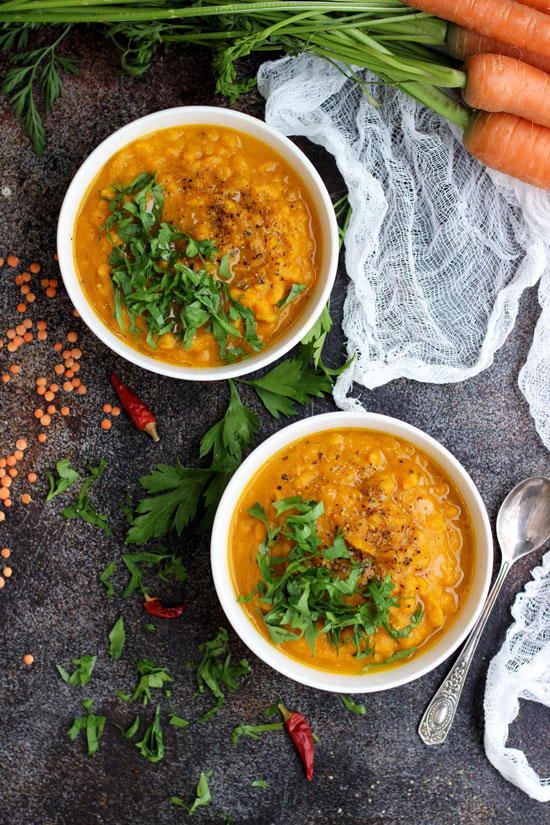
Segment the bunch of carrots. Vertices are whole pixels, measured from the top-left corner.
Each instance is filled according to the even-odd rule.
[[[465,149],[486,165],[544,189],[550,189],[550,0],[153,0],[8,0],[0,0],[0,50],[16,50],[2,87],[25,124],[38,153],[44,146],[44,130],[32,90],[40,89],[47,112],[61,92],[61,73],[76,72],[75,62],[59,54],[60,45],[74,25],[94,26],[121,50],[123,69],[134,76],[146,72],[157,48],[164,44],[196,44],[213,49],[218,90],[233,102],[254,84],[253,78],[236,79],[235,61],[251,52],[310,51],[337,65],[365,88],[356,68],[370,69],[383,83],[392,84],[463,129]],[[24,52],[30,34],[41,25],[55,26],[56,40],[37,49]],[[462,89],[464,104],[457,98],[452,89]],[[464,62],[463,71],[456,68],[453,58]]]
[[[446,43],[451,56],[464,61],[465,82],[463,100],[474,110],[465,125],[463,143],[468,151],[486,165],[543,189],[550,189],[550,0],[414,0],[402,0],[406,4],[450,21]]]

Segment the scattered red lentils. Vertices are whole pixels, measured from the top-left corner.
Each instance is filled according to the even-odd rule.
[[[32,333],[28,332],[26,332],[23,337],[25,342],[27,342],[27,343],[33,340],[33,336]]]
[[[76,388],[80,386],[81,382],[80,378],[76,377],[77,378],[72,378],[71,382],[74,388],[75,387]]]
[[[18,461],[22,460],[24,456],[24,454],[22,450],[18,449],[16,449],[13,454],[15,459]]]
[[[107,403],[103,405],[103,411],[106,413],[110,413],[112,410],[112,405],[108,403]]]
[[[108,419],[103,419],[101,422],[101,427],[105,430],[109,430],[112,426],[112,422]]]
[[[6,465],[6,459],[4,458],[0,458],[0,468],[5,467]]]
[[[55,397],[55,393],[50,390],[44,393],[44,399],[49,402],[53,401]]]
[[[74,308],[73,313],[74,317],[76,318],[80,318],[80,316],[79,312],[75,309]]]
[[[45,433],[40,433],[38,436],[38,441],[41,443],[45,443],[47,439],[47,437]]]
[[[86,386],[82,384],[78,387],[77,392],[77,393],[81,395],[86,394],[87,390]]]
[[[51,415],[55,414],[56,410],[56,409],[55,405],[51,404],[49,404],[47,408],[47,412]]]
[[[36,380],[36,384],[39,385],[46,385],[47,381],[48,380],[44,377],[41,377]]]
[[[74,372],[72,369],[68,369],[65,374],[65,377],[68,379],[72,379],[74,376]]]
[[[42,330],[37,333],[37,338],[42,341],[47,339],[47,332],[43,330]]]
[[[41,395],[41,396],[46,394],[46,391],[44,386],[38,386],[37,389],[37,394]]]
[[[17,374],[20,372],[20,368],[19,366],[14,364],[10,366],[10,372],[13,374]]]
[[[10,498],[6,498],[4,502],[4,506],[7,508],[11,507],[12,503],[11,499]]]
[[[15,466],[17,460],[14,455],[9,455],[11,456],[7,456],[6,461],[8,466],[11,467]]]
[[[34,414],[35,418],[40,419],[44,414],[43,410],[42,410],[38,408],[36,410],[35,408]]]
[[[23,284],[20,289],[21,294],[24,295],[30,293],[30,288],[27,284]]]
[[[18,473],[17,469],[13,468],[9,468],[11,469],[8,471],[10,476],[13,478],[15,478],[18,474]]]
[[[16,444],[17,449],[22,450],[26,449],[27,445],[26,439],[22,438],[18,438],[20,439],[17,439]]]
[[[39,271],[40,273],[41,266],[37,263],[31,263],[30,267],[30,272],[36,275]]]
[[[2,377],[2,381],[5,383],[9,382],[10,378],[9,374],[3,374]]]
[[[62,406],[60,410],[61,414],[61,415],[66,416],[70,414],[70,412],[69,407],[65,406]]]
[[[58,342],[54,345],[54,350],[57,351],[61,351],[63,347],[62,343]]]
[[[64,391],[68,392],[72,392],[73,390],[73,386],[71,382],[69,381],[65,381],[62,386]]]
[[[120,415],[121,411],[122,410],[118,407],[116,406],[112,408],[111,412],[112,416],[116,416]]]
[[[8,548],[4,548],[0,551],[0,555],[4,558],[9,558],[11,554],[11,550]]]
[[[0,500],[3,500],[5,505],[5,501],[9,498],[9,490],[7,487],[1,486],[0,489]],[[1,480],[4,481],[4,479]]]
[[[54,393],[55,393],[59,391],[59,387],[58,384],[54,383],[52,383],[49,388],[50,391]]]
[[[7,258],[7,265],[13,268],[17,267],[19,263],[19,261],[18,257],[12,254],[10,254]]]
[[[31,281],[31,277],[30,273],[26,272],[24,272],[21,277],[22,277],[23,282],[29,282]]]
[[[2,589],[3,588],[5,584],[5,580],[1,577],[0,578],[0,589]],[[3,512],[2,515],[4,515]]]
[[[19,313],[23,313],[26,311],[27,307],[25,303],[19,303],[16,308]]]
[[[52,287],[48,287],[46,290],[46,293],[47,297],[52,298],[56,296],[56,289]]]
[[[62,356],[64,359],[68,359],[70,356],[70,352],[69,350],[65,350],[62,352]]]
[[[10,578],[12,574],[12,568],[8,567],[4,567],[2,572],[5,578]]]
[[[65,369],[63,365],[61,364],[56,364],[54,368],[54,372],[55,370],[56,374],[61,375],[65,372]]]
[[[30,666],[34,663],[34,658],[32,654],[25,654],[23,658],[23,661],[25,665]]]
[[[82,354],[80,349],[78,348],[73,348],[71,351],[71,355],[74,359],[78,359],[80,358]]]
[[[27,504],[29,504],[31,501],[31,496],[27,493],[23,494],[22,493],[21,499],[22,503]]]
[[[37,474],[33,472],[30,472],[27,477],[28,481],[31,483],[35,483],[37,479]]]
[[[28,303],[32,303],[36,300],[36,296],[33,292],[29,292],[26,296],[26,300]]]
[[[43,415],[40,419],[40,424],[43,426],[49,426],[51,422],[51,418],[50,415]]]

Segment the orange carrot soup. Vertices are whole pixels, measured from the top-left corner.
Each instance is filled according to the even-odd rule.
[[[471,582],[475,558],[474,532],[471,520],[458,489],[433,459],[405,440],[372,430],[347,428],[320,432],[297,441],[274,455],[258,472],[243,493],[232,518],[229,543],[230,568],[235,590],[249,619],[261,633],[294,659],[325,671],[358,674],[372,668],[410,658],[437,639],[452,622],[464,602]]]
[[[106,163],[86,194],[75,222],[74,253],[76,268],[89,303],[106,326],[129,345],[152,358],[188,367],[213,367],[247,358],[274,343],[296,322],[311,297],[318,274],[321,251],[318,219],[308,191],[292,167],[267,145],[233,129],[192,125],[157,131],[127,145]]]

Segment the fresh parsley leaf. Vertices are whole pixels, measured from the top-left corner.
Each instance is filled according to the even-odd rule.
[[[143,705],[147,705],[152,698],[151,689],[162,689],[165,683],[169,682],[173,682],[173,680],[164,668],[156,665],[150,658],[135,662],[140,678],[138,683],[131,697],[120,696],[126,701],[134,702],[138,698],[142,700]]]
[[[373,663],[368,665],[361,670],[361,676],[374,668],[382,666],[404,658],[409,658],[415,653],[417,648],[414,645],[409,648],[404,648],[398,650],[384,661],[379,663]]]
[[[240,725],[233,729],[231,736],[231,740],[234,746],[236,746],[240,737],[244,735],[255,739],[259,739],[261,738],[259,734],[266,732],[283,730],[284,724],[281,720],[281,722],[261,724],[259,725]]]
[[[74,740],[82,730],[86,731],[88,755],[93,755],[97,750],[99,746],[99,740],[103,733],[106,720],[106,716],[97,716],[92,713],[93,703],[93,699],[80,699],[81,703],[87,711],[87,716],[75,718],[73,724],[68,732],[69,737]]]
[[[50,501],[54,497],[63,493],[74,483],[80,478],[79,472],[70,466],[70,459],[66,458],[57,462],[56,467],[58,478],[56,482],[52,473],[46,473],[49,483],[49,490],[46,501]]]
[[[120,729],[122,734],[125,738],[130,739],[137,733],[139,727],[140,719],[139,715],[137,715],[132,723],[126,730]]]
[[[93,481],[99,478],[102,474],[105,467],[105,460],[101,458],[98,466],[89,466],[89,475],[82,485],[75,504],[64,509],[63,514],[66,519],[70,519],[79,517],[88,523],[96,526],[103,530],[107,535],[112,536],[112,532],[108,526],[106,516],[98,513],[95,507],[89,498],[88,494],[88,490]]]
[[[144,625],[143,623],[143,628],[149,632],[155,632],[156,628],[152,623],[145,623]]]
[[[256,787],[261,788],[270,789],[270,785],[266,782],[262,780],[255,780],[251,782],[251,787]]]
[[[364,704],[359,704],[355,703],[352,699],[344,695],[340,694],[340,698],[342,702],[347,709],[353,713],[357,715],[366,715],[366,709]]]
[[[116,569],[116,565],[115,561],[111,561],[99,576],[99,580],[105,585],[106,589],[105,597],[110,598],[114,597],[115,593],[113,585],[110,579]]]
[[[220,628],[217,636],[213,639],[200,645],[199,649],[203,652],[203,657],[197,668],[197,683],[199,692],[204,693],[207,688],[217,700],[217,704],[199,718],[196,722],[203,722],[209,720],[221,707],[225,699],[225,695],[222,689],[223,684],[226,688],[228,693],[237,689],[238,685],[237,678],[250,674],[250,667],[246,659],[241,659],[238,665],[231,665],[231,654],[226,654],[228,635],[224,628]]]
[[[231,824],[235,821],[234,819],[229,813],[225,812],[220,812],[219,815],[221,817],[225,817],[225,825],[233,825]]]
[[[178,716],[171,712],[169,719],[169,724],[175,726],[179,728],[184,728],[188,726],[190,722]]]
[[[125,631],[123,618],[121,615],[115,623],[109,634],[109,639],[110,643],[109,652],[111,659],[116,660],[120,659],[126,636]]]
[[[295,282],[292,286],[290,291],[286,297],[277,302],[277,306],[281,311],[286,307],[299,295],[306,289],[306,286],[302,284],[296,284]]]
[[[56,667],[62,679],[67,683],[74,686],[87,684],[90,680],[97,660],[97,656],[84,655],[79,658],[72,659],[72,664],[78,667],[70,676],[65,669],[58,665]]]
[[[160,705],[157,705],[155,711],[152,722],[145,732],[142,740],[136,743],[136,747],[140,750],[141,755],[145,757],[150,763],[155,763],[161,760],[164,756],[165,750],[163,739],[163,735],[160,723]]]
[[[200,777],[196,789],[196,794],[195,799],[190,808],[188,808],[188,813],[191,815],[197,808],[209,805],[211,801],[211,794],[208,783],[208,778],[212,777],[212,771],[205,772],[201,771]]]
[[[321,397],[332,391],[332,381],[323,371],[309,368],[298,358],[292,358],[283,361],[259,379],[252,380],[238,379],[243,383],[253,387],[269,413],[277,419],[280,414],[287,415],[296,415],[296,408],[295,403],[306,404],[311,403],[314,397]]]

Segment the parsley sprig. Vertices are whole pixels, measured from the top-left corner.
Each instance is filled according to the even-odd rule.
[[[130,331],[138,337],[142,333],[135,320],[140,317],[147,326],[146,342],[156,349],[158,338],[167,333],[176,334],[182,347],[189,348],[198,330],[205,325],[217,342],[221,359],[229,362],[238,360],[263,347],[257,335],[254,311],[239,302],[231,293],[227,281],[231,279],[228,253],[218,260],[220,251],[212,240],[197,240],[162,219],[165,192],[152,174],[140,173],[128,187],[113,186],[114,197],[109,199],[111,214],[103,226],[113,246],[109,261],[114,291],[114,312],[121,331],[125,332],[124,308],[128,318]],[[248,345],[248,349],[240,345],[244,342]]]
[[[354,645],[356,658],[372,657],[376,649],[372,637],[382,626],[395,639],[407,637],[423,616],[420,603],[406,628],[396,630],[391,626],[390,608],[400,606],[400,600],[393,596],[394,584],[389,574],[383,579],[376,577],[365,583],[363,575],[368,564],[362,559],[356,559],[347,546],[343,534],[337,533],[331,547],[323,547],[317,531],[317,521],[324,511],[323,503],[297,496],[273,502],[277,515],[282,517],[278,524],[270,525],[263,507],[258,502],[247,512],[265,525],[266,534],[258,549],[257,558],[261,578],[254,590],[239,600],[250,602],[254,599],[274,644],[295,641],[303,636],[315,657],[315,641],[323,633],[336,650],[349,641]],[[287,556],[280,556],[279,537],[292,544]],[[344,572],[334,563],[344,559]],[[412,654],[415,648],[409,648],[407,654]]]
[[[202,659],[197,668],[197,684],[199,692],[203,693],[207,688],[217,700],[216,705],[197,719],[197,722],[204,722],[210,719],[221,707],[225,699],[225,695],[221,685],[224,685],[228,693],[235,690],[239,687],[237,679],[242,676],[247,676],[250,672],[250,667],[246,659],[241,659],[237,665],[231,665],[231,654],[227,654],[228,633],[224,628],[220,628],[219,632],[215,638],[200,645],[199,649],[204,653]]]

